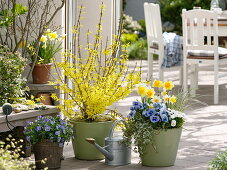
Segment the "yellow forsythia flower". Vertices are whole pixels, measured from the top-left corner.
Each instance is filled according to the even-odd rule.
[[[172,90],[173,86],[174,88],[174,83],[173,85],[172,81],[168,81],[163,83],[163,88],[166,90]]]
[[[42,36],[40,39],[41,42],[46,42],[47,40],[47,36],[43,35]]]
[[[139,86],[137,92],[139,95],[144,96],[145,96],[147,92],[147,88],[144,86]]]
[[[175,96],[173,95],[174,96],[170,97],[169,101],[172,103],[176,103],[177,100]]]
[[[152,89],[148,89],[146,93],[147,97],[149,98],[153,98],[155,94],[155,92],[153,88]]]
[[[162,86],[162,81],[158,80],[155,80],[153,83],[152,87],[156,87],[161,88]]]

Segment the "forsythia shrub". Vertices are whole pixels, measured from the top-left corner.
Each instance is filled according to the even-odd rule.
[[[130,71],[127,64],[128,58],[126,46],[122,46],[122,51],[120,55],[118,55],[120,46],[120,42],[121,36],[119,35],[113,37],[112,43],[108,46],[108,41],[104,48],[101,38],[102,22],[102,18],[104,10],[104,6],[102,3],[100,15],[100,19],[98,24],[94,42],[92,44],[89,40],[89,30],[87,33],[87,39],[88,41],[86,47],[82,47],[79,42],[80,34],[80,22],[75,26],[73,31],[75,40],[77,43],[77,56],[69,52],[63,53],[63,62],[55,62],[59,69],[63,71],[63,75],[66,76],[68,81],[73,83],[69,85],[64,81],[64,77],[60,76],[54,83],[59,84],[58,87],[66,94],[68,94],[69,98],[63,100],[63,104],[58,106],[65,115],[72,119],[80,119],[88,121],[97,121],[107,109],[107,107],[111,105],[115,102],[127,96],[131,92],[135,85],[140,82],[141,71],[136,71],[136,67],[131,71]],[[81,51],[83,48],[83,57]],[[82,8],[81,7],[80,13],[81,15]],[[56,95],[51,97],[56,98]]]

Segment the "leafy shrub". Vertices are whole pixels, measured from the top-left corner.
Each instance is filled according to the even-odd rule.
[[[25,79],[22,79],[21,76],[22,71],[23,71],[26,64],[26,59],[16,52],[14,53],[10,52],[8,48],[6,46],[0,45],[0,107],[3,103],[7,102],[11,103],[18,100],[23,96],[24,96],[25,88]]]
[[[130,16],[125,14],[123,16],[123,32],[126,33],[136,33],[134,32],[139,31],[141,30],[141,26],[140,25],[137,21],[133,20],[134,19]]]
[[[128,50],[129,58],[132,59],[147,59],[147,40],[142,38],[139,39],[139,40],[133,43],[129,46],[127,50]]]
[[[209,163],[210,167],[209,169],[212,170],[227,170],[227,149],[226,151],[218,153],[216,157]]]
[[[168,21],[173,24],[174,24],[175,27],[173,28],[175,29],[171,30],[179,34],[182,34],[182,19],[181,17],[182,9],[186,9],[188,10],[193,9],[194,6],[199,7],[200,7],[203,9],[209,9],[211,0],[172,0],[161,0],[160,3],[161,10],[162,22],[164,23]],[[166,31],[165,29],[164,31]]]
[[[124,44],[131,43],[129,44],[133,43],[138,40],[138,35],[136,34],[124,34],[126,33],[122,34],[121,40],[123,44]]]

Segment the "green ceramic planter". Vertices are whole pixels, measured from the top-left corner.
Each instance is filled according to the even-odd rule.
[[[90,137],[95,139],[97,143],[101,146],[104,146],[104,139],[108,136],[113,123],[112,121],[108,121],[106,122],[94,122],[90,123],[86,122],[72,122],[73,126],[74,139],[72,141],[75,157],[78,159],[87,160],[95,160],[104,159],[104,155],[101,154],[99,150],[97,150],[94,146],[89,143],[85,141],[85,138],[89,138]]]
[[[176,128],[174,129],[168,129],[166,132],[165,130],[157,131],[157,135],[154,135],[154,138],[157,149],[156,148],[157,151],[156,152],[152,145],[152,144],[147,145],[145,149],[145,152],[143,156],[141,156],[142,165],[147,166],[173,166],[175,162],[178,148],[179,143],[181,135],[182,129],[183,128]]]

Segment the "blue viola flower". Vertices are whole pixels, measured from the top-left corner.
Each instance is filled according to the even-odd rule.
[[[160,119],[159,116],[156,116],[154,115],[150,117],[150,121],[153,123],[159,122]]]
[[[64,143],[59,143],[59,147],[63,147],[64,145]]]
[[[138,106],[139,102],[137,101],[133,101],[133,106]]]
[[[138,109],[141,110],[145,109],[144,108],[142,103],[138,105]]]
[[[166,108],[165,104],[163,105],[162,106],[162,107],[159,112],[160,114],[160,115],[168,113],[166,112]]]
[[[149,109],[148,112],[149,115],[151,116],[156,114],[157,112],[156,113],[155,109]]]
[[[50,129],[50,126],[45,126],[45,131],[50,131],[51,127]]]
[[[55,135],[60,136],[60,131],[57,131],[56,130]]]
[[[168,122],[168,118],[167,115],[163,114],[161,116],[162,121],[167,122]]]
[[[29,143],[30,141],[30,136],[26,136],[26,139]]]
[[[137,111],[133,110],[129,113],[129,118],[133,118],[135,116],[136,112]]]
[[[133,107],[130,107],[130,110],[135,110],[135,107],[131,106]]]
[[[155,110],[160,110],[161,108],[161,104],[159,103],[154,103],[153,105],[155,108]]]
[[[148,110],[143,110],[142,115],[144,115],[145,117],[145,115],[147,111]]]
[[[41,126],[37,126],[36,131],[40,131],[42,128]]]
[[[54,138],[52,136],[51,135],[50,139],[52,143]]]
[[[57,137],[57,142],[60,142],[61,141],[61,137]]]

